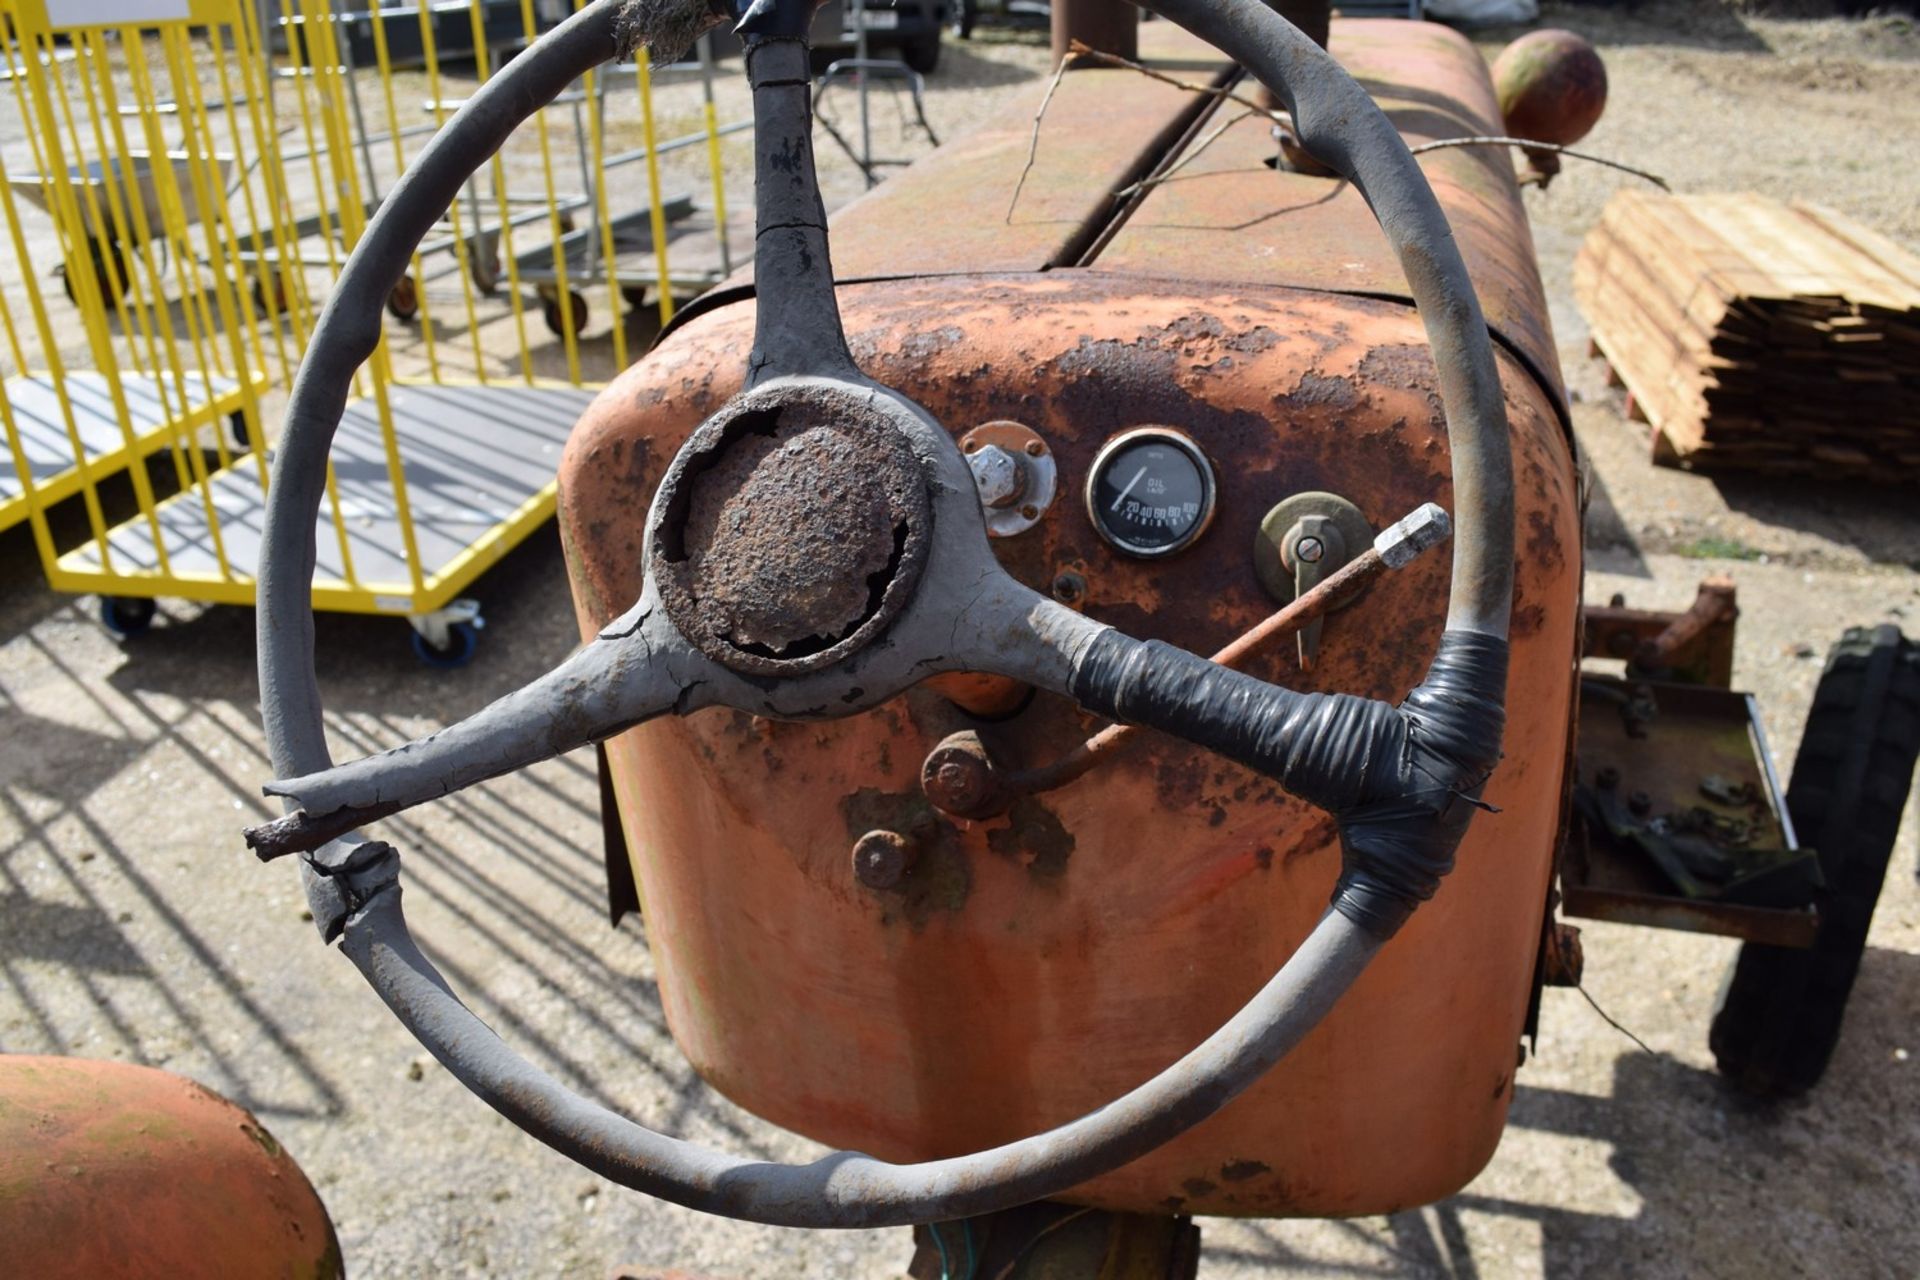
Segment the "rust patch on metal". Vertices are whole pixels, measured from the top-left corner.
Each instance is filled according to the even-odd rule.
[[[988,841],[1012,820],[939,824],[903,892],[874,893],[853,883],[848,852],[867,830],[914,832],[918,767],[938,742],[963,729],[985,734],[1002,762],[1030,766],[1066,752],[1102,726],[1046,692],[990,725],[923,684],[901,699],[831,726],[772,725],[772,741],[732,740],[732,717],[713,712],[646,725],[611,744],[661,963],[661,994],[690,1058],[763,1113],[814,1138],[896,1159],[925,1159],[1065,1120],[1133,1083],[1087,1043],[1121,1034],[1172,1061],[1231,1012],[1219,988],[1263,982],[1282,957],[1275,932],[1310,928],[1338,862],[1334,824],[1261,779],[1159,735],[1145,735],[1111,770],[1042,797],[1077,842],[1070,894],[1014,871]],[[955,430],[1009,418],[1043,434],[1071,491],[1109,434],[1142,421],[1178,425],[1214,458],[1221,494],[1216,524],[1177,561],[1143,567],[1111,556],[1076,502],[1060,502],[1029,532],[993,547],[1010,574],[1128,632],[1208,654],[1273,611],[1246,554],[1266,510],[1303,488],[1342,492],[1378,526],[1429,500],[1450,504],[1449,464],[1419,318],[1402,303],[1119,275],[1095,270],[843,285],[839,293],[859,364]],[[1448,905],[1468,927],[1441,943],[1415,932],[1378,960],[1390,989],[1480,980],[1475,1002],[1444,1033],[1395,1045],[1402,1058],[1489,1044],[1471,1101],[1482,1102],[1524,1006],[1530,970],[1511,975],[1490,957],[1537,947],[1571,690],[1577,535],[1570,462],[1548,399],[1508,350],[1499,350],[1522,484],[1515,514],[1554,513],[1566,563],[1522,568],[1524,599],[1547,610],[1539,631],[1516,638],[1512,682],[1511,758],[1491,797],[1504,811],[1463,855]],[[1494,1118],[1458,1106],[1456,1084],[1405,1084],[1374,1047],[1311,1041],[1187,1147],[1153,1155],[1075,1195],[1108,1208],[1342,1214],[1445,1196],[1479,1165]],[[1361,609],[1329,619],[1319,668],[1302,674],[1291,652],[1255,657],[1250,673],[1300,689],[1334,689],[1398,700],[1425,667],[1444,622],[1447,557],[1435,556],[1381,582]],[[747,305],[710,312],[684,327],[601,402],[666,458],[727,391],[753,317]],[[610,608],[631,601],[643,561],[623,562],[649,497],[610,483],[570,445],[575,584],[591,579]],[[1388,1117],[1354,1130],[1346,1117],[1303,1115],[1294,1103],[1328,1077],[1374,1091]],[[1194,918],[1232,942],[1207,951],[1218,982],[1194,991],[1179,940]],[[1010,1116],[1001,1062],[1025,1062],[1031,1109]],[[1406,386],[1370,384],[1359,364],[1384,345]],[[1279,1171],[1228,1184],[1222,1165],[1255,1158]],[[849,1064],[845,1043],[894,1045],[897,1057]],[[658,410],[638,412],[631,387],[652,380],[666,389]],[[1140,1024],[1140,993],[1158,993],[1168,1016]],[[1308,376],[1312,403],[1275,407]],[[781,922],[780,960],[764,945],[767,920]],[[1180,855],[1107,857],[1117,844]],[[1125,929],[1082,928],[1091,919],[1138,921]],[[1354,1175],[1372,1191],[1342,1195]]]
[[[929,553],[931,529],[924,474],[891,420],[864,399],[811,389],[775,403],[762,398],[724,412],[697,431],[664,480],[652,556],[662,598],[677,628],[708,656],[734,669],[773,675],[819,670],[863,646],[906,605]]]
[[[1220,1174],[1223,1181],[1230,1183],[1240,1183],[1271,1172],[1270,1166],[1262,1161],[1247,1159],[1229,1161],[1221,1167]]]
[[[1035,797],[1026,796],[1015,802],[1009,812],[1009,826],[988,832],[988,846],[994,853],[1020,861],[1037,882],[1054,882],[1064,875],[1075,846],[1075,838],[1054,812]]]
[[[887,925],[901,919],[916,930],[924,927],[937,913],[959,913],[972,892],[972,875],[957,828],[940,816],[918,792],[895,793],[873,788],[863,788],[842,798],[839,805],[849,841],[856,844],[869,832],[880,830],[896,833],[918,851],[911,864],[887,893],[880,920]]]

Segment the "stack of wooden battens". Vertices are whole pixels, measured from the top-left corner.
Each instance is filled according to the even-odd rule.
[[[1630,409],[1650,423],[1655,458],[1698,466],[1908,484],[1920,477],[1920,257],[1836,211],[1806,204],[1787,205],[1753,194],[1669,196],[1623,191],[1613,197],[1575,260],[1574,290],[1596,346],[1630,394]]]

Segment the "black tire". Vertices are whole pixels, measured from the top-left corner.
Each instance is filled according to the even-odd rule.
[[[251,451],[252,447],[252,435],[244,412],[237,410],[228,416],[229,430],[232,441],[239,449]]]
[[[118,597],[102,596],[100,600],[100,618],[103,625],[117,637],[124,639],[141,635],[149,630],[157,611],[157,601],[143,597]]]
[[[901,58],[910,69],[923,75],[934,73],[939,61],[941,48],[941,29],[935,25],[929,32],[902,44],[900,48]]]
[[[970,39],[974,31],[978,15],[978,8],[976,0],[952,0],[953,6],[949,29],[957,39]]]
[[[1816,692],[1788,788],[1786,803],[1800,842],[1818,851],[1826,886],[1819,903],[1821,925],[1813,947],[1805,950],[1744,943],[1726,986],[1708,1038],[1720,1070],[1738,1089],[1771,1099],[1802,1094],[1819,1081],[1835,1049],[1909,791],[1920,744],[1920,652],[1893,625],[1850,629],[1831,652]]]

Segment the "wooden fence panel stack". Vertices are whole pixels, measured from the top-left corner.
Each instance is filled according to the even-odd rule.
[[[1670,196],[1624,191],[1614,196],[1575,260],[1574,289],[1595,341],[1650,424],[1656,458],[1695,466],[1909,484],[1920,478],[1920,257],[1838,212],[1808,204],[1787,205],[1753,194]]]

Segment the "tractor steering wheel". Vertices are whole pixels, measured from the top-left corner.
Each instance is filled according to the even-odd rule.
[[[1259,0],[1143,0],[1239,61],[1282,96],[1305,147],[1359,187],[1397,249],[1432,345],[1451,441],[1456,529],[1448,626],[1427,677],[1399,706],[1345,695],[1294,694],[1158,643],[1136,642],[1013,581],[991,554],[973,479],[950,434],[919,407],[856,370],[840,330],[811,155],[804,32],[812,0],[756,0],[742,22],[756,113],[758,327],[745,390],[701,426],[675,457],[649,511],[644,590],[632,608],[550,673],[451,727],[391,751],[333,768],[326,748],[313,662],[311,579],[327,456],[355,371],[378,341],[381,305],[474,163],[582,72],[663,34],[640,26],[659,6],[596,0],[522,53],[469,100],[395,185],[344,268],[296,378],[273,475],[259,582],[259,664],[266,734],[288,816],[247,833],[262,858],[299,851],[313,914],[407,1027],[464,1084],[521,1127],[610,1180],[694,1208],[786,1227],[872,1227],[968,1217],[1056,1194],[1134,1160],[1216,1112],[1304,1037],[1447,870],[1499,752],[1512,581],[1512,479],[1501,393],[1486,326],[1441,210],[1396,130],[1327,54]],[[357,833],[357,826],[666,714],[720,705],[787,720],[849,715],[896,696],[927,675],[952,670],[998,673],[1071,698],[1091,711],[1170,732],[1262,771],[1339,818],[1344,866],[1331,908],[1271,982],[1215,1034],[1154,1079],[1079,1121],[973,1156],[896,1166],[846,1151],[794,1167],[727,1157],[654,1132],[579,1098],[513,1052],[461,1003],[415,945],[401,914],[398,853]]]

